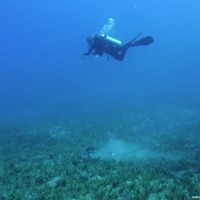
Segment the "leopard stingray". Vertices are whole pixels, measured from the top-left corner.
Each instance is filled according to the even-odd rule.
[[[90,157],[92,158],[111,159],[118,160],[116,161],[123,160],[129,160],[127,161],[136,160],[141,160],[152,158],[157,159],[164,158],[170,160],[175,160],[180,159],[180,156],[175,154],[171,154],[166,152],[160,152],[152,151],[148,146],[136,143],[128,143],[122,140],[114,138],[105,143],[99,148],[93,147],[89,147],[85,149],[85,155]]]

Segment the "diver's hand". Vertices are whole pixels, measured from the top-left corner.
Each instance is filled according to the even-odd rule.
[[[86,53],[83,53],[82,56],[82,58],[86,59],[87,57]]]

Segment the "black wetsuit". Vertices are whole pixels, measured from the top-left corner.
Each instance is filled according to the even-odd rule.
[[[95,35],[93,39],[93,41],[89,48],[88,52],[87,52],[82,55],[86,56],[90,55],[92,53],[93,55],[102,56],[104,52],[116,59],[120,61],[123,61],[127,51],[130,47],[142,45],[147,45],[152,43],[153,42],[153,38],[150,36],[148,36],[140,40],[135,40],[136,38],[129,42],[124,45],[116,45],[115,43],[111,42],[104,37],[100,35]]]
[[[122,46],[117,45],[107,40],[106,37],[101,36],[99,35],[94,36],[94,37],[92,45],[90,45],[88,52],[83,54],[86,56],[90,55],[92,53],[93,55],[102,56],[104,52],[116,59],[120,61],[122,61],[124,59],[126,52],[129,47],[131,47],[131,44],[128,43]]]

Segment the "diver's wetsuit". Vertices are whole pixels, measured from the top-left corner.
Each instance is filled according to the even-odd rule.
[[[130,42],[122,46],[117,45],[109,41],[104,37],[97,35],[95,36],[94,37],[93,43],[90,47],[87,53],[84,53],[85,56],[87,56],[91,54],[91,53],[96,56],[102,56],[104,52],[116,59],[120,61],[122,61],[123,60],[128,49],[128,48],[133,46],[134,45]]]
[[[96,34],[98,35],[93,36],[92,42],[88,45],[90,46],[88,52],[84,53],[83,54],[84,58],[92,53],[95,56],[102,56],[104,52],[116,59],[120,61],[123,61],[124,58],[128,49],[131,47],[138,46],[145,46],[150,44],[154,42],[154,40],[151,36],[147,36],[139,40],[135,40],[139,37],[140,34],[137,35],[133,40],[129,42],[124,45],[116,45],[116,44],[111,42],[104,37],[100,35]]]

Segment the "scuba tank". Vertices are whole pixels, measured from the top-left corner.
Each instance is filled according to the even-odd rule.
[[[110,42],[115,45],[120,46],[122,42],[121,41],[109,36],[105,34],[100,34],[101,37],[103,37]]]

